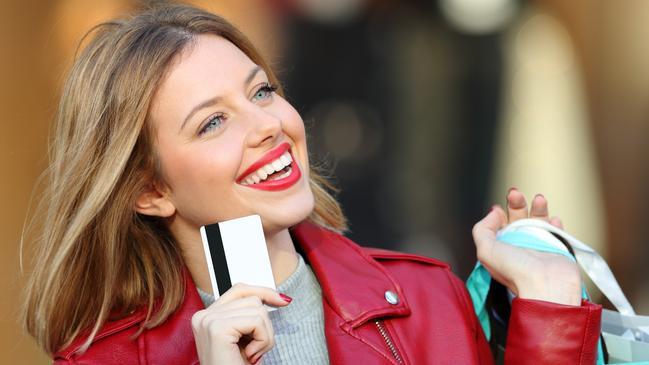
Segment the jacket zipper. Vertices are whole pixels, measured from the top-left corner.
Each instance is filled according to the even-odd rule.
[[[382,320],[374,320],[377,328],[384,340],[388,348],[397,362],[400,364],[403,364],[403,361],[396,348],[387,330],[383,324]]]

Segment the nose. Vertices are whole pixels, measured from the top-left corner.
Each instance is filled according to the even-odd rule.
[[[262,145],[266,143],[271,143],[275,141],[282,132],[282,120],[278,116],[263,108],[258,106],[253,106],[249,115],[249,120],[251,127],[247,137],[247,142],[249,146],[254,147]]]

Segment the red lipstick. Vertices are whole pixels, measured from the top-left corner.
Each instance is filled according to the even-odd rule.
[[[277,191],[287,189],[296,183],[301,177],[301,172],[297,163],[290,149],[290,144],[285,142],[265,154],[258,160],[246,169],[236,180],[239,184],[252,188],[269,191]],[[261,168],[279,159],[279,158],[287,152],[288,152],[291,158],[291,163],[287,165],[282,169],[287,171],[283,173],[288,175],[278,179],[272,179],[268,178],[253,184],[249,182],[251,176],[259,177],[256,173]],[[276,171],[270,175],[274,175],[282,171]]]

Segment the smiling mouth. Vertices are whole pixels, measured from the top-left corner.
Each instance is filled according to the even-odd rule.
[[[273,181],[283,179],[291,175],[293,162],[293,159],[289,151],[285,151],[280,157],[261,167],[244,178],[240,180],[240,184],[245,185],[253,185],[262,183],[268,181]]]

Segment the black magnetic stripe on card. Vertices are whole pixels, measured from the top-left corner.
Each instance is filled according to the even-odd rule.
[[[232,285],[226,258],[222,239],[219,226],[218,224],[213,224],[205,226],[205,230],[216,280],[218,287],[219,295],[223,295],[226,291],[230,289]]]

